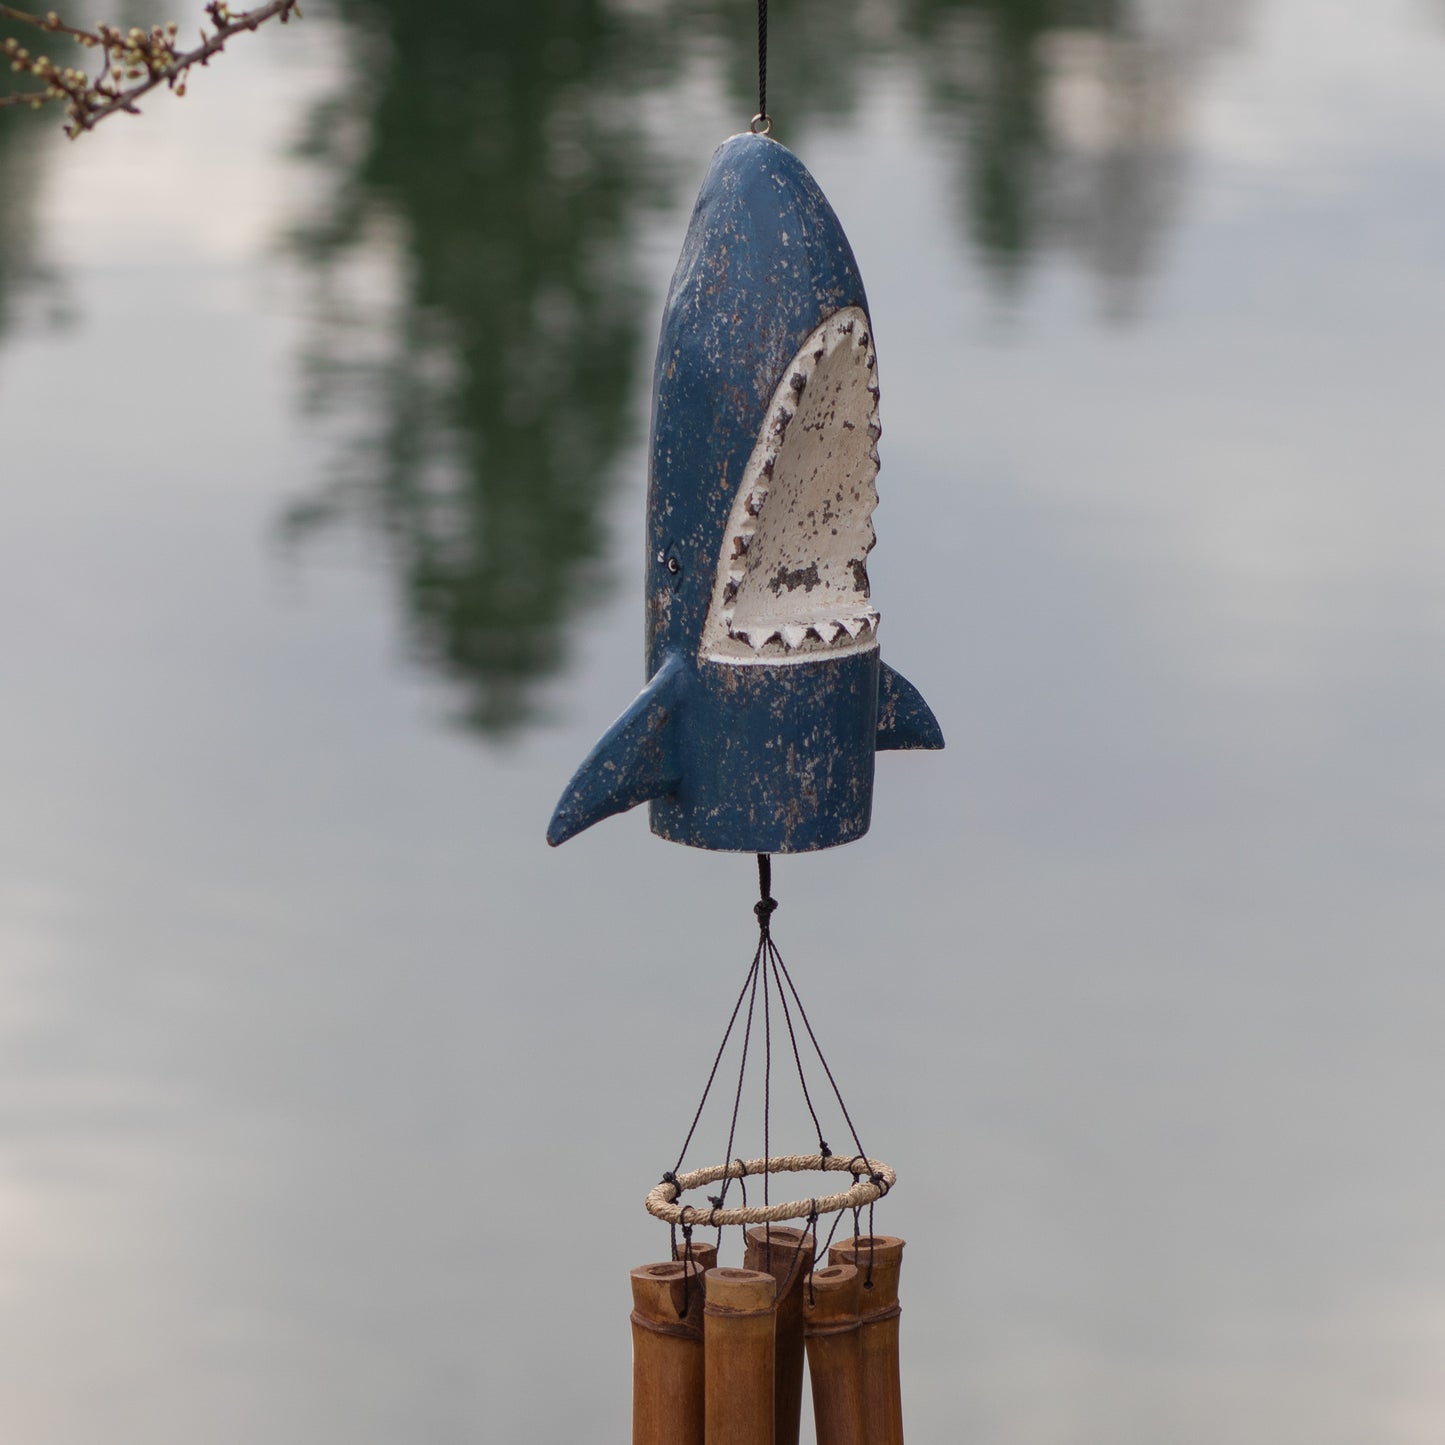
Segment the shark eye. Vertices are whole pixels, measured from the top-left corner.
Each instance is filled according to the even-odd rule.
[[[675,555],[671,555],[666,558],[665,566],[667,571],[674,576],[679,575],[682,569],[680,561]]]

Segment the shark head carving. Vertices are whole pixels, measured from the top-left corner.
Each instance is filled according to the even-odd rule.
[[[937,722],[916,689],[879,659],[878,625],[867,576],[879,464],[877,359],[865,294],[851,248],[828,202],[796,156],[767,137],[746,133],[719,147],[699,194],[666,304],[655,371],[647,523],[646,688],[586,759],[558,804],[547,837],[555,845],[611,813],[648,801],[654,833],[693,846],[752,852],[807,851],[853,840],[868,829],[876,750],[943,746]]]

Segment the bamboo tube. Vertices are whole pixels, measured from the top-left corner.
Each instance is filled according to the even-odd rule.
[[[633,1412],[632,1445],[704,1445],[704,1272],[696,1265],[670,1262],[645,1265],[632,1270]]]
[[[852,1265],[831,1265],[816,1269],[804,1297],[804,1329],[815,1416],[817,1445],[869,1445],[863,1409],[861,1343],[859,1314],[862,1276]]]
[[[800,1229],[782,1225],[756,1226],[746,1231],[745,1268],[771,1274],[778,1284],[775,1369],[775,1445],[798,1445],[800,1424],[804,1365],[804,1283],[813,1262],[815,1247],[814,1235]]]
[[[705,1275],[704,1339],[705,1343],[705,1445],[774,1445],[774,1412],[775,1308],[776,1283],[770,1273],[730,1268],[714,1268]]]
[[[715,1243],[694,1240],[691,1245],[692,1260],[704,1273],[717,1266],[718,1248]],[[680,1241],[674,1248],[674,1259],[680,1261],[686,1257],[686,1242]]]
[[[899,1370],[899,1317],[898,1288],[904,1242],[900,1237],[864,1236],[830,1246],[829,1264],[853,1264],[863,1278],[859,1330],[865,1434],[872,1445],[903,1445],[901,1386]],[[871,1263],[871,1287],[867,1288]]]

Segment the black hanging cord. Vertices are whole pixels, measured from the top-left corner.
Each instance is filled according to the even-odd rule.
[[[683,1290],[683,1298],[680,1313],[684,1319],[688,1316],[691,1300],[691,1289],[693,1266],[695,1262],[692,1241],[693,1226],[685,1223],[682,1227],[684,1239],[684,1247],[681,1261],[684,1267]],[[676,1231],[674,1227],[673,1234],[673,1257],[677,1258]]]
[[[744,999],[755,982],[755,974],[762,952],[760,947],[742,987],[712,1066],[702,1096],[676,1163],[669,1173],[673,1175],[680,1169],[698,1124]],[[675,1179],[670,1180],[664,1175],[664,1181],[675,1183]]]
[[[830,1067],[822,1051],[787,967],[775,948],[771,948],[770,955],[775,967],[780,970],[796,1005],[805,1029],[832,1088],[857,1150],[857,1158],[861,1158],[866,1166],[868,1158]],[[875,1178],[873,1182],[880,1182]]]
[[[765,1043],[763,1105],[763,1156],[764,1160],[763,1189],[763,1203],[765,1208],[770,1202],[771,1153],[770,1145],[771,1059],[771,1020],[769,976],[770,970],[765,959],[762,975],[764,1014],[764,1039]],[[765,1227],[765,1268],[771,1268],[771,1226],[769,1222]],[[772,947],[770,938],[767,934],[767,915],[763,915],[762,927],[764,931],[760,946],[770,956]]]
[[[776,955],[776,949],[770,947],[769,959],[773,972],[783,1016],[787,1029],[803,1097],[817,1134],[820,1154],[824,1159],[830,1157],[832,1152],[822,1132],[822,1128],[808,1088],[796,1035],[778,967],[780,960]]]
[[[770,919],[778,904],[771,894],[771,859],[769,854],[761,853],[757,855],[760,898],[754,909],[760,928],[759,951],[763,958],[763,987],[765,1042],[765,1066],[763,1104],[763,1155],[765,1162],[763,1182],[764,1205],[768,1205],[770,1197],[768,1162],[770,1158],[771,1038],[769,971],[772,948],[770,933]],[[765,55],[765,31],[766,0],[760,0],[760,111],[765,110],[762,66]],[[768,1224],[765,1228],[765,1259],[768,1268],[771,1262],[771,1228]]]
[[[694,1136],[746,998],[747,1009],[725,1157],[740,1165],[737,1177],[724,1172],[720,1194],[708,1196],[711,1216],[687,1206],[680,1221],[684,1237],[684,1263],[692,1259],[691,1233],[695,1222],[714,1223],[716,1214],[722,1210],[733,1178],[737,1178],[746,1208],[747,1196],[743,1162],[733,1156],[760,980],[763,994],[764,1070],[763,1107],[763,1204],[770,1202],[771,1008],[774,991],[782,1012],[804,1100],[818,1136],[819,1154],[826,1161],[833,1153],[823,1136],[822,1127],[808,1086],[793,1018],[794,1007],[828,1081],[857,1151],[848,1168],[855,1178],[866,1176],[881,1186],[883,1177],[871,1169],[867,1155],[827,1059],[823,1053],[790,973],[771,937],[771,917],[779,905],[771,895],[771,856],[757,854],[759,901],[753,906],[759,929],[758,944],[711,1067],[706,1084],[674,1168],[664,1173],[662,1181],[673,1185],[673,1201],[682,1195],[677,1176]],[[873,1249],[869,1248],[865,1285],[872,1287]],[[841,1219],[841,1213],[835,1217],[822,1253],[826,1252]],[[853,1208],[855,1237],[860,1235],[861,1206]],[[816,1208],[808,1218],[808,1230],[816,1230]],[[677,1248],[677,1228],[672,1229],[674,1256]],[[766,0],[761,0],[760,10],[765,18]],[[767,1242],[770,1250],[771,1227],[767,1225]],[[872,1229],[872,1208],[869,1204],[870,1234]]]
[[[736,1088],[725,1158],[733,1158],[732,1154],[744,1082],[758,980],[763,951],[761,942],[750,970],[751,987]],[[721,1209],[724,1205],[728,1188],[731,1182],[731,1176],[725,1174],[716,1208]]]
[[[843,1217],[843,1212],[835,1213],[827,1238],[821,1247],[815,1247],[814,1269],[819,1261],[826,1259],[834,1237]],[[810,1306],[816,1304],[816,1296],[813,1284],[813,1270],[810,1270],[808,1280],[808,1301]],[[812,1218],[812,1226],[816,1228],[816,1214]]]
[[[771,129],[771,119],[767,110],[767,58],[768,0],[758,0],[758,89],[759,93],[758,112],[753,121],[752,130],[765,134]]]

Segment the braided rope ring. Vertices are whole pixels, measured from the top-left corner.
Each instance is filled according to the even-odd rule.
[[[651,1215],[673,1225],[731,1226],[770,1223],[827,1214],[869,1205],[890,1192],[896,1183],[896,1171],[878,1159],[814,1154],[733,1161],[726,1165],[707,1167],[677,1176],[676,1181],[662,1181],[649,1192],[644,1204]],[[844,1192],[828,1196],[754,1207],[712,1209],[677,1203],[683,1193],[726,1178],[740,1178],[754,1175],[826,1171],[845,1172],[854,1175],[855,1183]]]

